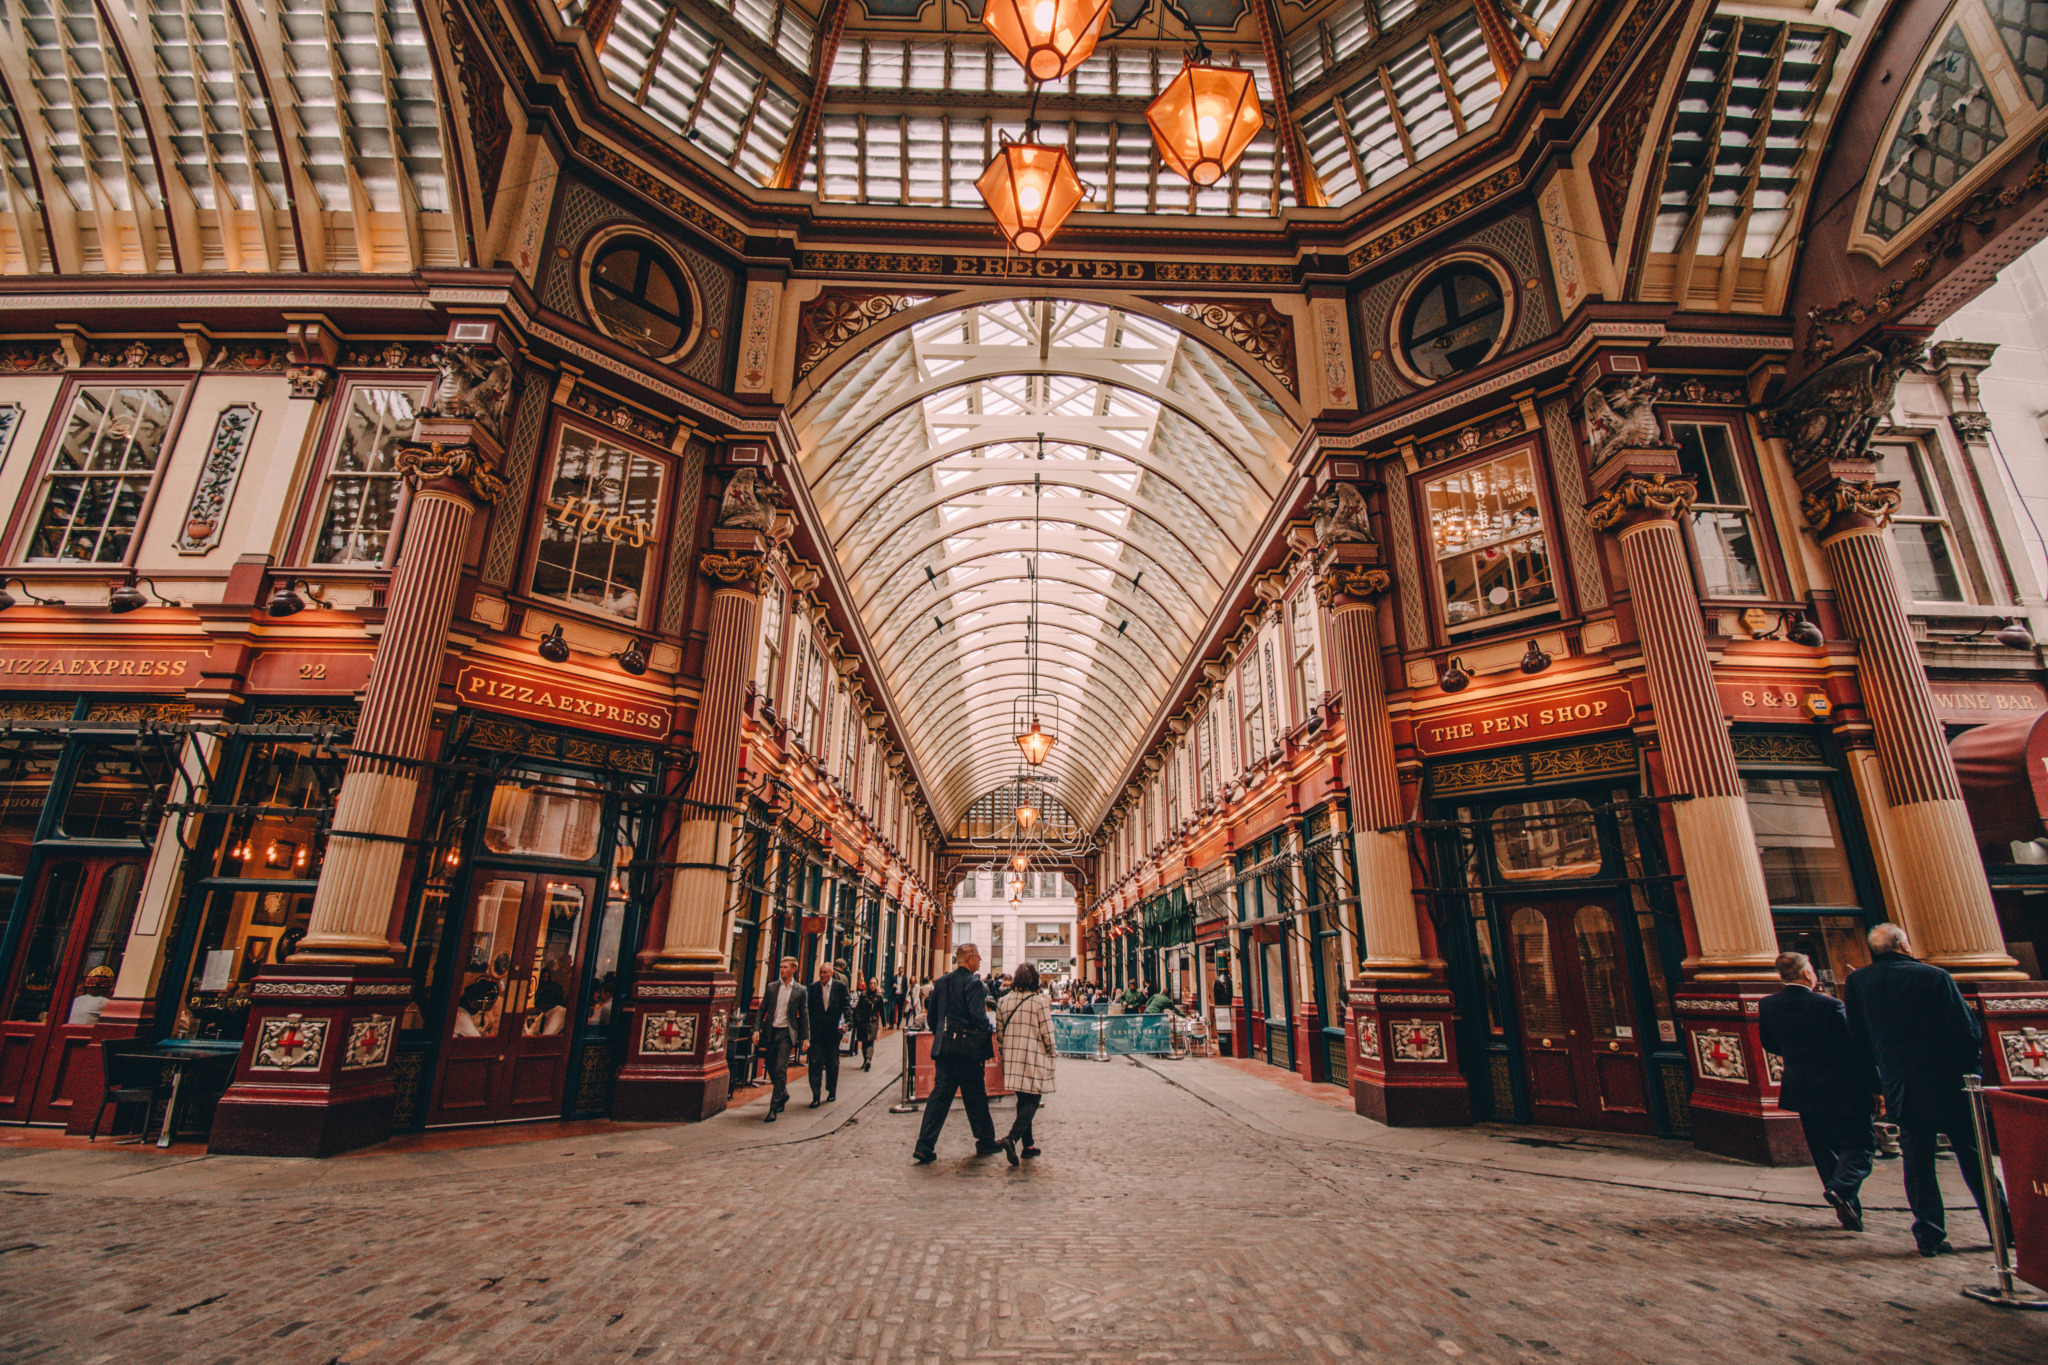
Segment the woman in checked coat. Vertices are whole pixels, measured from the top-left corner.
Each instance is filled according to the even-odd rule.
[[[1033,1120],[1043,1095],[1054,1090],[1055,1050],[1049,1005],[1040,991],[1037,969],[1028,963],[1016,968],[1010,989],[997,1004],[997,1028],[1005,1086],[1017,1094],[1016,1116],[1008,1135],[1001,1141],[1009,1163],[1016,1166],[1020,1155],[1033,1158],[1039,1154],[1033,1133]]]

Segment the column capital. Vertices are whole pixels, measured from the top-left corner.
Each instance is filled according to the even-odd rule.
[[[1825,477],[1802,489],[1801,513],[1806,529],[1824,542],[1851,531],[1882,529],[1890,524],[1903,500],[1897,482],[1880,483],[1868,478]]]
[[[488,458],[475,446],[464,444],[450,445],[436,441],[431,443],[401,446],[394,456],[394,465],[415,492],[428,484],[450,481],[460,486],[461,491],[478,503],[495,504],[508,487]]]
[[[1681,520],[1688,514],[1698,495],[1696,483],[1690,475],[1646,474],[1631,472],[1623,475],[1588,505],[1588,520],[1595,530],[1620,532],[1645,522]]]
[[[1316,597],[1326,610],[1354,602],[1368,602],[1388,591],[1393,583],[1390,572],[1384,569],[1349,563],[1336,563],[1326,567],[1316,580]]]
[[[767,566],[765,557],[759,554],[745,553],[729,553],[715,549],[706,552],[700,557],[699,570],[707,577],[724,587],[736,588],[751,593],[757,593],[761,590]]]

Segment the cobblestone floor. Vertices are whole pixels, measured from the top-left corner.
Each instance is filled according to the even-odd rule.
[[[681,1136],[658,1152],[598,1136],[544,1145],[514,1165],[423,1174],[392,1163],[274,1163],[275,1186],[178,1190],[172,1169],[126,1195],[118,1178],[83,1184],[8,1178],[30,1167],[0,1162],[0,1362],[298,1363],[678,1361],[1110,1361],[1893,1362],[2048,1361],[2048,1315],[2008,1315],[1960,1298],[1958,1285],[1988,1278],[1981,1225],[1951,1217],[1961,1255],[1927,1263],[1914,1256],[1902,1214],[1882,1213],[1863,1237],[1840,1232],[1827,1213],[1444,1163],[1261,1132],[1139,1065],[1067,1063],[1039,1121],[1045,1157],[1012,1171],[1000,1157],[977,1162],[957,1111],[929,1169],[908,1161],[915,1116],[890,1116],[886,1089],[830,1134],[796,1142],[693,1146]],[[1873,1182],[1897,1183],[1889,1162]]]

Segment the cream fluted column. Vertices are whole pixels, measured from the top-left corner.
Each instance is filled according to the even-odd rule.
[[[1841,609],[1859,650],[1859,689],[1872,726],[1898,849],[1897,865],[1905,901],[1900,914],[1918,955],[1965,978],[2024,979],[2014,958],[2008,955],[1958,780],[1912,632],[1886,540],[1889,524],[1901,502],[1898,488],[1864,479],[1830,477],[1807,486],[1801,512],[1826,554]]]
[[[1689,477],[1626,473],[1590,507],[1591,525],[1617,535],[1622,551],[1670,793],[1687,798],[1672,805],[1700,952],[1687,966],[1701,980],[1776,979],[1773,963],[1779,951],[1764,876],[1724,715],[1717,697],[1686,546],[1684,525],[1697,490]]]
[[[1391,828],[1404,822],[1380,655],[1376,600],[1392,584],[1389,572],[1345,555],[1370,552],[1371,546],[1338,546],[1317,582],[1318,599],[1330,613],[1331,676],[1343,700],[1346,741],[1346,779],[1359,884],[1363,976],[1401,979],[1429,976],[1432,968],[1423,955],[1406,837]]]
[[[687,795],[697,816],[684,822],[679,833],[676,870],[663,940],[653,962],[655,969],[722,969],[726,964],[725,921],[728,869],[741,746],[742,705],[756,645],[762,583],[771,541],[759,532],[715,530],[712,549],[700,559],[700,570],[715,583],[705,657],[702,695],[696,715],[693,744],[698,760]]]
[[[495,502],[505,489],[503,481],[475,447],[434,444],[402,447],[395,462],[413,492],[388,595],[389,607],[359,715],[352,754],[336,799],[333,828],[319,878],[307,933],[291,962],[387,963],[395,959],[389,925],[420,778],[416,762],[427,757],[430,720],[471,520],[479,505]]]

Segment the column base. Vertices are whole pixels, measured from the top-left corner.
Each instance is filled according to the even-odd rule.
[[[1461,1126],[1472,1121],[1469,1086],[1457,1064],[1455,1022],[1459,1017],[1453,992],[1442,980],[1416,982],[1358,978],[1351,983],[1347,1000],[1349,1080],[1356,1113],[1389,1126]]]
[[[610,1114],[616,1120],[666,1122],[703,1120],[724,1111],[729,1100],[730,1078],[726,1063],[727,1026],[737,990],[735,977],[722,969],[656,970],[647,973],[636,983],[628,1015],[628,1053],[614,1083]]]
[[[211,1154],[322,1158],[378,1142],[389,1137],[395,1098],[392,1063],[400,1018],[415,989],[409,975],[395,965],[291,964],[264,967],[251,986],[252,1005],[234,1080],[216,1108],[208,1149]]]
[[[1293,1054],[1296,1073],[1313,1084],[1333,1080],[1327,1074],[1326,1052],[1323,1043],[1322,1025],[1317,1010],[1311,1006],[1298,1009],[1295,1022]]]
[[[2019,1092],[2048,1096],[2048,981],[1985,981],[1959,980],[1958,988],[1978,1014],[1984,1035],[1982,1073],[1986,1085]]]
[[[1798,1116],[1777,1109],[1782,1060],[1763,1051],[1759,1037],[1758,1004],[1782,987],[1772,982],[1693,982],[1677,993],[1674,1002],[1694,1084],[1688,1111],[1694,1144],[1699,1150],[1760,1165],[1804,1165],[1810,1161]]]

